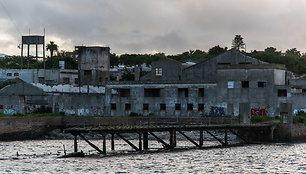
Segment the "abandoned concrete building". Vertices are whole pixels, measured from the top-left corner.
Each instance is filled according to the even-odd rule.
[[[109,82],[107,76],[109,69],[105,68],[103,63],[99,65],[96,61],[84,60],[79,67],[81,76],[81,80],[88,77],[96,80],[84,82],[85,86],[80,85],[75,87],[62,85],[60,89],[52,88],[46,85],[30,84],[23,83],[18,89],[23,89],[24,93],[13,93],[8,91],[15,91],[18,85],[14,84],[1,89],[0,94],[3,99],[0,103],[1,112],[8,113],[14,113],[14,108],[16,108],[15,112],[27,113],[35,108],[43,106],[52,108],[54,112],[64,112],[68,115],[125,116],[135,113],[141,115],[152,115],[168,117],[188,117],[212,114],[221,116],[228,115],[238,116],[244,108],[248,108],[250,115],[265,115],[272,116],[279,115],[281,111],[280,107],[282,103],[291,103],[294,111],[306,109],[306,80],[295,76],[282,65],[270,64],[244,55],[235,49],[231,50],[211,59],[206,60],[193,65],[187,65],[171,59],[161,59],[152,63],[152,71],[141,77],[139,81],[123,82]],[[77,47],[81,50],[79,56],[84,56],[86,60],[88,52],[95,53],[97,58],[109,54],[109,49],[98,49],[90,46],[84,54],[84,47]],[[15,99],[18,106],[14,107],[12,103]],[[96,64],[89,66],[85,66],[86,62]],[[100,79],[99,73],[102,73],[104,79]],[[109,66],[109,59],[105,64]],[[9,97],[12,101],[6,101]],[[92,68],[91,73],[87,71]],[[11,95],[15,96],[10,98]]]

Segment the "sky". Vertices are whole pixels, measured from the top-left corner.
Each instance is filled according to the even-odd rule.
[[[238,34],[244,38],[248,52],[252,50],[263,50],[268,47],[274,47],[281,51],[285,51],[290,48],[296,48],[303,53],[306,52],[306,0],[300,0],[85,0],[0,0],[0,53],[11,55],[20,55],[20,50],[17,46],[21,43],[21,35],[43,35],[45,28],[46,43],[53,41],[59,46],[59,50],[73,51],[75,46],[107,46],[111,48],[111,52],[116,54],[133,53],[139,54],[146,53],[153,54],[159,52],[170,54],[179,54],[185,51],[198,49],[206,51],[210,48],[217,45],[230,48],[232,39]]]

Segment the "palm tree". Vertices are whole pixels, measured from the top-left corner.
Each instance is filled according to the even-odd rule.
[[[49,49],[50,51],[51,59],[53,56],[54,51],[58,51],[58,45],[55,44],[54,41],[50,41],[50,43],[48,43],[46,47],[48,51]]]

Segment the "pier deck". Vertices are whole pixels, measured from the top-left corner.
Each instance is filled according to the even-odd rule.
[[[88,127],[84,127],[82,128],[78,127],[65,129],[64,132],[72,134],[74,137],[74,152],[78,152],[78,147],[77,138],[78,136],[85,141],[92,147],[100,153],[106,155],[106,136],[111,134],[111,150],[114,151],[115,149],[115,136],[123,140],[132,147],[135,151],[139,151],[141,152],[149,150],[148,141],[148,136],[150,135],[154,137],[157,141],[163,145],[162,149],[173,149],[176,147],[176,143],[177,139],[175,135],[180,134],[197,147],[199,148],[203,147],[204,138],[203,137],[203,132],[206,132],[223,146],[229,146],[228,135],[229,132],[235,135],[245,143],[249,143],[253,140],[249,137],[256,135],[257,136],[266,136],[269,140],[273,140],[273,132],[276,126],[275,124],[253,124],[249,125],[237,124],[223,124],[221,125],[154,125],[132,126],[110,126]],[[102,149],[95,145],[86,138],[85,134],[98,134],[102,135],[103,145]],[[138,145],[134,144],[123,136],[121,135],[125,133],[134,134],[138,134]],[[169,141],[165,141],[153,132],[169,132]],[[185,133],[187,131],[199,131],[198,139],[196,140],[193,139]],[[224,133],[221,137],[214,134],[214,130]]]

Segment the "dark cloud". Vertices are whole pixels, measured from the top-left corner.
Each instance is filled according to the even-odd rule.
[[[230,47],[234,34],[241,34],[245,39],[248,50],[261,50],[269,46],[273,46],[284,51],[288,48],[296,47],[304,53],[306,45],[304,39],[306,35],[304,22],[306,18],[304,11],[306,1],[296,0],[259,0],[255,1],[235,0],[162,0],[118,0],[114,1],[100,0],[27,0],[0,0],[2,4],[0,12],[0,21],[2,25],[0,29],[0,52],[11,54],[20,54],[17,46],[20,42],[21,35],[28,34],[30,27],[32,34],[42,34],[46,27],[46,42],[53,40],[59,45],[60,49],[71,50],[77,45],[99,45],[110,46],[112,51],[118,54],[125,53],[141,53],[164,52],[170,54],[174,54],[191,49],[198,49],[207,50],[216,45]]]

